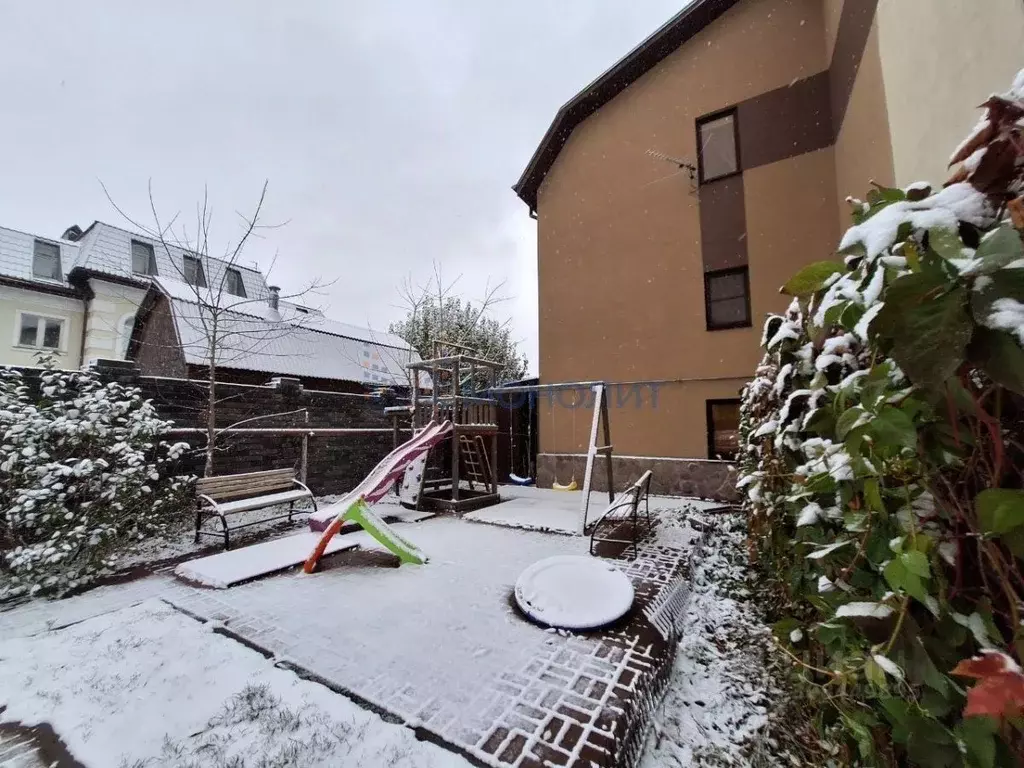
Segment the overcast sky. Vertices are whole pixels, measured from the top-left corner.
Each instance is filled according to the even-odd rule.
[[[509,301],[497,310],[509,318],[536,372],[537,331],[535,226],[512,187],[560,105],[686,4],[683,0],[518,0],[512,3],[481,0],[269,2],[32,2],[0,0],[0,159],[0,225],[56,237],[70,224],[88,225],[94,218],[125,225],[100,189],[101,180],[122,209],[149,223],[147,182],[162,214],[193,213],[206,185],[214,208],[214,242],[225,243],[237,236],[236,210],[251,210],[264,179],[270,180],[266,221],[287,225],[266,233],[243,257],[266,268],[278,253],[271,281],[293,291],[315,276],[337,281],[316,303],[337,319],[383,329],[401,314],[396,287],[407,275],[424,282],[437,262],[470,299],[481,295],[485,282],[505,280]]]

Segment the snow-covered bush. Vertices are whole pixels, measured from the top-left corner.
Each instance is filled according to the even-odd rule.
[[[101,381],[95,373],[57,370],[50,359],[44,359],[37,388],[28,386],[19,370],[0,368],[0,598],[41,591],[58,594],[85,583],[112,567],[120,554],[135,541],[157,534],[184,511],[190,479],[169,474],[187,445],[162,441],[172,423],[160,419],[150,402],[142,399],[139,389]]]
[[[766,354],[744,394],[741,431],[743,447],[741,479],[754,554],[765,575],[777,584],[785,606],[775,631],[816,711],[822,765],[1016,766],[1024,761],[1024,678],[1018,665],[1024,658],[1024,199],[1024,72],[1008,94],[988,100],[984,119],[951,160],[959,169],[940,192],[920,183],[903,190],[876,187],[865,202],[852,200],[855,222],[839,246],[845,261],[812,263],[782,288],[794,299],[786,315],[768,318],[762,341]]]

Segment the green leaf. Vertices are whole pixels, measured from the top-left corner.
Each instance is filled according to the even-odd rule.
[[[971,292],[971,310],[976,322],[981,325],[985,325],[987,319],[991,313],[993,303],[1000,299],[1009,298],[1024,302],[1024,269],[1000,270],[997,278],[993,278],[980,290],[976,287]]]
[[[996,724],[991,718],[984,716],[966,717],[955,729],[956,736],[962,741],[966,749],[967,764],[973,768],[994,768],[996,759],[996,748],[995,735],[997,728]]]
[[[868,682],[883,690],[887,690],[887,683],[884,671],[882,669],[873,658],[869,657],[865,665],[865,675]]]
[[[933,228],[928,231],[928,242],[931,249],[942,258],[947,259],[958,259],[963,257],[963,250],[964,246],[958,232],[945,229]]]
[[[812,294],[822,289],[826,281],[834,274],[846,272],[845,266],[837,262],[827,261],[821,261],[806,266],[790,279],[779,291],[789,296],[804,296]]]
[[[1001,538],[1002,543],[1018,558],[1024,559],[1024,527],[1018,527],[1002,535]]]
[[[907,724],[909,713],[909,705],[905,700],[891,696],[885,696],[878,700],[884,712],[892,727],[892,734],[893,740],[900,744],[905,744],[909,737],[909,731]]]
[[[927,556],[923,553],[918,551],[903,552],[900,557],[904,565],[909,572],[918,576],[923,579],[930,579],[930,568]]]
[[[886,446],[901,448],[916,449],[917,441],[917,431],[914,422],[902,411],[891,406],[885,406],[879,413],[868,425],[868,432],[880,443]]]
[[[982,260],[982,264],[976,273],[983,274],[990,274],[1000,269],[1013,261],[1024,258],[1024,246],[1017,231],[1012,226],[1002,226],[984,235],[982,240],[976,252],[976,258]]]
[[[908,719],[908,728],[911,734],[907,745],[909,755],[915,765],[937,768],[960,765],[959,752],[950,733],[935,718],[912,714]]]
[[[970,359],[997,383],[1019,394],[1024,394],[1024,353],[1014,337],[1008,333],[977,325],[968,352]],[[970,411],[974,410],[974,404],[972,399]]]
[[[854,302],[849,302],[838,318],[838,324],[844,328],[852,330],[864,315],[866,310],[862,305]]]
[[[851,430],[860,425],[867,422],[871,419],[871,415],[859,406],[854,406],[844,411],[839,417],[836,422],[836,435],[840,440],[844,440]]]
[[[863,487],[865,501],[869,509],[882,513],[886,512],[884,502],[881,496],[879,481],[875,478],[867,478],[864,482],[864,489]]]
[[[963,288],[958,287],[942,295],[926,297],[918,303],[908,305],[898,311],[898,328],[892,350],[893,359],[915,384],[927,389],[939,389],[963,362],[966,348],[972,336],[973,324],[966,308],[967,296]],[[890,307],[887,299],[885,308]]]
[[[928,595],[921,577],[908,569],[905,559],[906,553],[899,557],[892,559],[884,569],[883,573],[887,582],[894,591],[902,590],[924,604]]]
[[[983,532],[999,535],[1010,531],[1024,524],[1024,491],[1008,489],[987,489],[978,494],[975,501],[979,524]]]

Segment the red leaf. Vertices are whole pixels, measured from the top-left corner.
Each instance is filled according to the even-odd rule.
[[[970,659],[962,660],[950,673],[959,676],[980,679],[1011,673],[1019,673],[1019,669],[1014,661],[1005,654],[997,652],[990,652]]]
[[[1024,710],[1024,676],[1019,671],[986,677],[967,693],[967,704],[964,710],[964,717],[987,715],[997,719],[1019,716]]]

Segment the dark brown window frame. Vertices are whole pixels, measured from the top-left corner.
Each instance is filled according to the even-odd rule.
[[[207,284],[205,273],[201,257],[199,255],[190,253],[183,253],[183,275],[186,283],[195,287],[206,288]],[[192,262],[196,268],[195,275],[196,281],[188,280],[188,266]]]
[[[706,400],[706,421],[707,455],[709,460],[718,460],[714,448],[714,426],[713,411],[715,405],[738,405],[742,403],[741,398],[720,398]],[[738,452],[739,448],[737,448],[737,455],[725,461],[735,461],[738,457]]]
[[[146,277],[151,276],[159,276],[159,274],[154,245],[138,239],[132,238],[130,247],[131,251],[131,271],[133,275]],[[134,254],[136,245],[140,246],[148,251],[147,268],[145,272],[135,270],[135,265]]]
[[[224,279],[225,283],[225,289],[229,294],[240,298],[247,299],[244,281],[240,269],[233,267],[226,267],[225,275]],[[237,277],[237,282],[238,292],[231,290],[231,276]]]
[[[698,166],[698,178],[700,184],[709,183],[741,174],[743,169],[740,147],[738,111],[736,105],[722,110],[702,116],[696,119],[696,139]],[[704,170],[703,147],[701,129],[704,124],[712,122],[731,115],[733,120],[736,166],[736,170],[709,179],[705,177]]]
[[[747,328],[752,327],[752,319],[749,272],[749,266],[743,266],[704,272],[704,288],[706,327],[708,331],[726,330],[737,328]],[[744,295],[746,306],[746,320],[719,324],[713,324],[711,310],[712,304],[710,286],[710,278],[728,276],[734,274],[742,274],[744,279]]]

